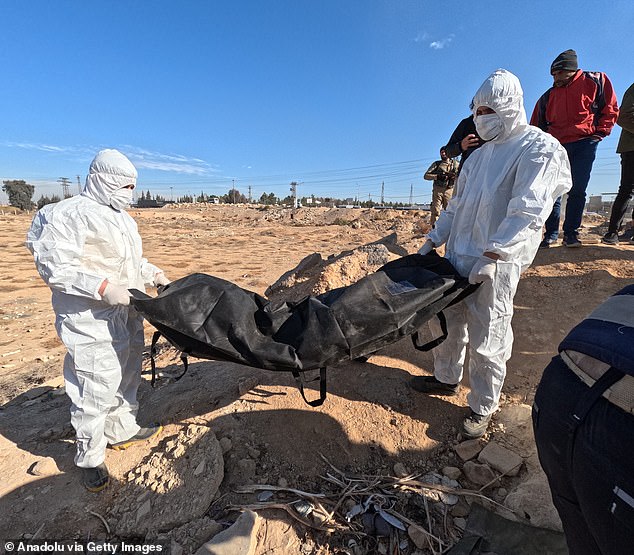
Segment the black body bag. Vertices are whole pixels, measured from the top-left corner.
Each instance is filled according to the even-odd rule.
[[[225,280],[204,274],[193,274],[170,283],[154,298],[133,289],[131,303],[139,313],[157,329],[152,342],[152,355],[158,338],[162,335],[181,352],[186,372],[188,355],[198,358],[229,361],[275,371],[291,371],[304,398],[312,406],[322,405],[326,395],[326,367],[345,360],[366,357],[406,336],[411,336],[416,349],[429,350],[444,340],[446,329],[442,309],[460,300],[475,289],[466,278],[459,276],[448,260],[433,253],[425,256],[414,254],[392,261],[354,284],[295,302],[272,303],[265,298]],[[320,369],[320,398],[309,402],[304,395],[300,371]],[[435,314],[439,317],[444,335],[424,345],[418,345],[418,329]],[[153,383],[155,375],[154,356],[152,357]]]

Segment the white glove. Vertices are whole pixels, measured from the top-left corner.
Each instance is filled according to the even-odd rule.
[[[430,253],[435,247],[433,242],[429,239],[426,240],[426,241],[418,251],[418,254],[425,255]]]
[[[487,280],[493,280],[496,272],[497,262],[494,260],[486,256],[481,256],[475,264],[468,277],[469,283],[474,284],[482,283]]]
[[[162,272],[160,272],[155,275],[154,280],[154,286],[156,287],[165,286],[172,282],[166,277],[166,275]]]
[[[108,304],[112,306],[121,305],[126,305],[126,306],[130,304],[130,293],[125,287],[114,284],[108,282],[102,294],[102,299]]]

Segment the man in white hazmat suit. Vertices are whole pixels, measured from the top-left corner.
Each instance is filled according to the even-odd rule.
[[[553,137],[528,124],[523,104],[523,93],[518,77],[501,68],[487,78],[474,97],[473,110],[477,133],[487,142],[472,154],[464,165],[458,179],[456,193],[419,252],[425,254],[446,243],[446,256],[461,275],[468,276],[471,283],[482,283],[477,290],[461,302],[445,310],[448,338],[434,350],[434,376],[416,377],[409,383],[415,390],[429,394],[456,395],[462,378],[467,346],[469,351],[469,377],[471,390],[467,398],[472,413],[463,421],[463,435],[470,438],[481,437],[486,432],[491,416],[497,409],[513,339],[511,324],[514,297],[521,273],[528,268],[535,256],[541,239],[541,229],[553,206],[554,200],[569,190],[572,184],[567,152]],[[437,321],[430,324],[435,334],[440,330]]]
[[[106,149],[99,152],[91,164],[82,194],[43,207],[35,216],[27,236],[27,246],[34,256],[38,272],[52,290],[52,303],[56,316],[56,331],[68,350],[64,363],[64,374],[66,391],[71,400],[71,422],[76,432],[77,442],[76,465],[83,469],[83,482],[89,491],[99,491],[107,486],[110,476],[104,462],[107,443],[120,450],[137,441],[144,441],[160,432],[160,426],[142,428],[135,422],[138,405],[136,397],[141,380],[141,361],[144,339],[142,319],[130,305],[129,288],[144,290],[144,284],[165,285],[169,282],[162,271],[142,257],[142,242],[136,224],[124,209],[131,203],[138,172],[130,161],[117,150]]]

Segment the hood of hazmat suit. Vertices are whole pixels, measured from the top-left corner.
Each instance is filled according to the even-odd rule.
[[[137,171],[128,158],[118,151],[113,149],[107,149],[99,152],[90,165],[89,171],[82,194],[102,204],[110,205],[112,196],[121,188],[131,185],[136,185],[137,177]]]
[[[82,307],[88,299],[98,303],[102,302],[98,290],[104,279],[126,288],[143,288],[146,283],[152,283],[158,268],[148,263],[142,256],[142,246],[136,223],[124,210],[116,210],[110,204],[111,196],[121,188],[136,183],[137,173],[131,162],[117,150],[109,149],[100,151],[91,164],[82,194],[42,208],[36,215],[27,236],[27,247],[33,253],[38,272],[53,291],[53,304],[62,303],[66,310],[70,302]]]
[[[120,152],[109,149],[99,152],[91,164],[83,193],[47,206],[38,211],[27,234],[26,246],[33,254],[37,270],[52,291],[52,302],[56,315],[56,329],[68,352],[64,364],[66,390],[72,402],[71,421],[77,433],[76,464],[81,467],[95,467],[104,461],[106,444],[126,440],[139,431],[135,416],[137,408],[136,393],[140,381],[141,359],[144,342],[142,320],[135,310],[127,306],[109,306],[98,292],[104,280],[123,287],[144,289],[160,270],[142,257],[142,242],[135,222],[125,210],[114,209],[110,203],[113,193],[136,182],[137,172],[131,162]]]
[[[501,120],[501,132],[474,152],[465,163],[459,176],[454,195],[446,210],[442,212],[429,237],[437,247],[446,243],[446,255],[462,276],[468,276],[477,259],[486,251],[498,254],[501,260],[517,264],[522,271],[528,267],[536,254],[541,237],[541,229],[551,211],[555,199],[571,188],[570,167],[565,149],[553,137],[528,124],[523,103],[523,93],[519,80],[507,70],[499,69],[490,75],[476,92],[473,102],[474,117],[477,122],[476,109],[482,105],[494,110]]]

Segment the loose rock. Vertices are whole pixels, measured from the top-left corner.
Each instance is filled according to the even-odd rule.
[[[479,464],[472,461],[467,461],[463,467],[463,471],[467,479],[474,484],[482,486],[487,484],[494,480],[497,476],[490,467],[484,464]]]
[[[511,476],[515,476],[519,473],[523,460],[520,456],[495,442],[489,442],[478,455],[478,460],[505,475]]]
[[[463,461],[467,461],[475,457],[483,448],[483,443],[478,439],[465,441],[455,446],[454,449],[458,455]]]

